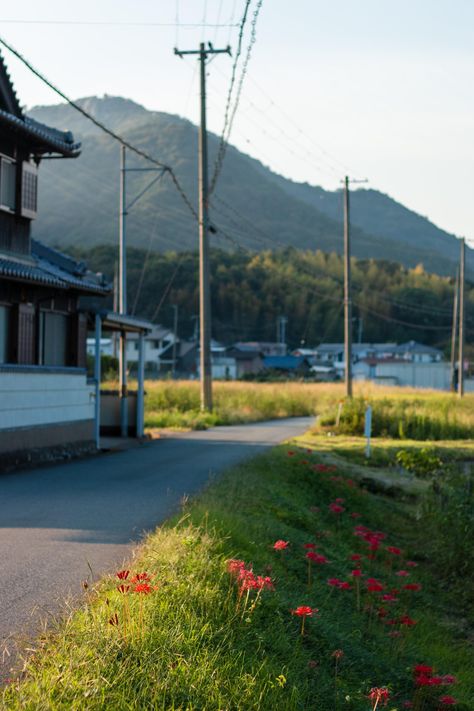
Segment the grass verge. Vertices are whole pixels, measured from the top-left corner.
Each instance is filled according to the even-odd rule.
[[[30,661],[25,678],[10,684],[3,694],[3,708],[17,711],[47,709],[157,709],[190,710],[258,709],[338,711],[366,711],[375,705],[366,697],[373,686],[390,688],[390,709],[402,709],[409,700],[418,711],[434,711],[449,707],[438,699],[452,694],[463,711],[473,708],[474,676],[470,630],[435,561],[427,559],[425,533],[417,521],[415,505],[367,492],[355,482],[351,463],[341,459],[335,472],[322,465],[321,456],[302,448],[281,446],[234,469],[188,506],[179,520],[171,521],[148,537],[134,571],[148,574],[141,580],[109,578],[90,594],[87,604],[64,623],[60,632],[46,639],[43,651]],[[275,589],[239,595],[235,578],[228,573],[226,560],[240,558],[258,574],[271,576]],[[455,675],[458,683],[441,686],[414,686],[412,666],[422,663],[434,667],[433,675]],[[354,535],[355,524],[387,535],[370,554],[370,539]],[[320,610],[305,621],[305,635],[301,635],[301,619],[290,613],[301,605]],[[306,544],[311,543],[328,562],[312,563],[310,582]],[[350,556],[361,555],[362,576],[357,594],[357,578],[350,574],[359,563]],[[381,581],[384,591],[368,591],[368,577]],[[272,549],[277,539],[290,542],[285,550]],[[419,591],[404,590],[405,581],[422,585]],[[149,586],[148,594],[132,591],[138,585]],[[387,545],[402,549],[400,553],[389,553]],[[119,592],[119,584],[132,589]],[[387,594],[397,599],[381,600]]]

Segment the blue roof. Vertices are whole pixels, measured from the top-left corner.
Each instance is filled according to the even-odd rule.
[[[306,362],[306,358],[302,356],[296,356],[289,355],[285,356],[268,356],[263,359],[263,364],[265,368],[269,368],[289,370],[295,370],[299,368],[302,364]]]

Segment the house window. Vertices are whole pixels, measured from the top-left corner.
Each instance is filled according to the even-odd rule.
[[[9,210],[14,211],[15,207],[16,177],[16,164],[12,161],[2,157],[0,165],[0,206]]]
[[[40,319],[40,364],[51,366],[67,366],[68,339],[68,316],[62,314],[47,312],[42,312]]]
[[[23,163],[22,172],[22,190],[21,207],[22,215],[26,217],[32,218],[36,217],[37,211],[37,185],[38,183],[37,170],[36,166],[28,163]]]
[[[0,306],[0,363],[4,363],[8,362],[9,358],[9,337],[10,315],[10,311],[9,307],[5,306]]]

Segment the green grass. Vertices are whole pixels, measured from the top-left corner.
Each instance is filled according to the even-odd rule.
[[[137,709],[210,710],[273,710],[364,711],[372,708],[366,696],[371,687],[389,685],[393,693],[389,709],[402,709],[403,702],[412,696],[411,666],[419,662],[431,663],[440,673],[457,675],[458,682],[452,692],[463,710],[473,709],[474,681],[469,625],[437,562],[427,555],[426,535],[417,518],[417,505],[373,494],[346,481],[357,474],[355,465],[340,459],[336,481],[314,470],[313,464],[322,458],[291,446],[296,455],[289,457],[284,445],[235,468],[184,509],[180,520],[173,520],[149,536],[133,569],[152,572],[157,589],[147,596],[119,595],[116,579],[105,579],[89,597],[87,604],[62,624],[60,631],[44,640],[44,649],[30,662],[25,679],[12,683],[3,696],[3,708],[19,711],[50,709],[133,710]],[[366,612],[356,610],[356,594],[327,586],[326,579],[336,576],[347,579],[353,565],[347,558],[356,551],[366,553],[366,545],[353,535],[354,521],[348,512],[358,512],[365,526],[388,533],[384,544],[400,546],[407,558],[420,563],[408,578],[424,585],[411,603],[406,597],[393,613],[394,617],[406,611],[418,622],[399,639],[387,636],[391,629]],[[276,590],[263,592],[253,613],[236,610],[236,590],[226,570],[226,560],[237,557],[253,565],[255,572],[273,576]],[[304,543],[315,542],[331,563],[314,570],[314,584],[308,589]],[[380,561],[364,562],[364,570],[392,586],[401,584],[384,553]],[[302,604],[320,608],[316,618],[307,620],[305,637],[299,635],[299,621],[289,611]],[[343,497],[346,510],[339,521],[327,506],[337,497]],[[290,548],[280,554],[271,548],[276,539],[290,540]],[[335,686],[334,650],[343,650]],[[123,625],[125,602],[130,603],[130,621]],[[427,702],[423,711],[435,711],[439,706]],[[119,626],[108,623],[117,612]]]

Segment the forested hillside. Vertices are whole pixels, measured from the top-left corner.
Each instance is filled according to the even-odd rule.
[[[213,245],[228,250],[235,243],[255,251],[287,247],[342,252],[342,200],[340,191],[330,192],[318,187],[295,183],[275,174],[259,162],[229,146],[217,188],[211,200],[211,219],[217,230]],[[74,245],[91,247],[101,244],[116,244],[118,232],[119,168],[119,145],[67,105],[38,107],[30,112],[34,118],[59,128],[70,129],[83,145],[82,155],[74,161],[46,161],[41,165],[39,216],[34,225],[34,235],[46,243],[64,248]],[[425,218],[405,208],[390,197],[375,190],[354,190],[351,195],[351,209],[353,253],[358,257],[395,260],[412,267],[422,263],[427,270],[448,275],[454,275],[459,253],[459,244],[454,236],[440,230]],[[197,201],[197,128],[186,119],[160,112],[152,112],[124,98],[107,96],[103,98],[92,97],[78,101],[92,114],[135,144],[174,168],[193,204]],[[197,248],[197,229],[193,218],[168,176],[164,176],[131,208],[127,220],[128,244],[153,251],[190,250]],[[130,203],[154,176],[149,173],[128,173],[127,178],[127,193]],[[210,166],[217,150],[217,137],[209,135]],[[145,162],[129,154],[128,167],[143,166]],[[474,254],[467,249],[467,268],[474,274]]]
[[[275,340],[277,316],[288,316],[288,338],[290,346],[295,347],[301,344],[314,345],[322,341],[341,341],[343,337],[343,316],[342,299],[343,265],[341,257],[335,254],[289,249],[274,252],[266,251],[258,254],[213,250],[211,255],[212,285],[213,337],[226,343],[250,339]],[[360,324],[362,340],[367,341],[405,341],[413,339],[448,350],[452,317],[453,279],[426,273],[422,268],[408,269],[393,262],[353,259],[354,316],[354,337],[357,341]],[[198,258],[195,252],[156,254],[130,248],[128,275],[129,280],[128,299],[130,311],[172,327],[172,304],[179,305],[179,332],[184,338],[192,335],[198,310]],[[76,255],[88,261],[89,266],[110,275],[117,258],[117,249],[102,245],[88,252],[75,250]],[[474,287],[467,288],[467,338],[474,332]]]

